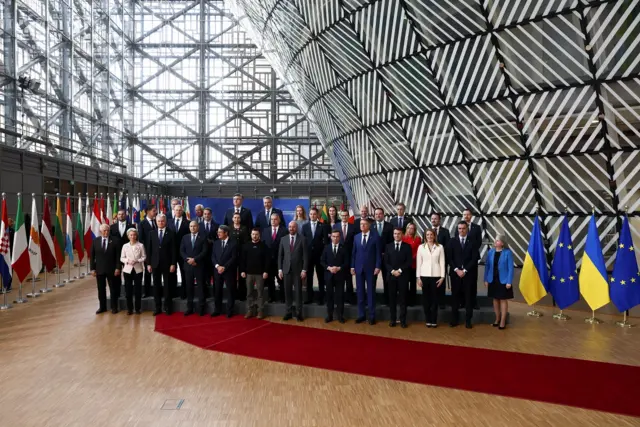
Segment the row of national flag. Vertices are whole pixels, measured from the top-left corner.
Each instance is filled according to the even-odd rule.
[[[580,272],[577,271],[573,245],[567,215],[563,220],[550,272],[548,272],[542,234],[538,217],[535,218],[533,228],[520,279],[520,290],[529,306],[535,304],[548,293],[552,295],[558,307],[564,309],[577,302],[581,294],[589,306],[594,311],[612,302],[620,312],[624,312],[640,304],[640,274],[634,248],[628,217],[624,217],[617,247],[616,258],[611,278],[608,275],[599,237],[595,215],[591,216]]]

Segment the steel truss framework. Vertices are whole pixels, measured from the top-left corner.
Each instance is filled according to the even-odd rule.
[[[445,225],[453,229],[464,206],[473,208],[488,240],[503,231],[511,240],[517,262],[522,264],[536,211],[542,215],[548,252],[554,249],[563,214],[568,211],[578,258],[582,255],[589,215],[595,209],[609,267],[613,262],[620,216],[628,205],[634,233],[639,237],[640,136],[640,1],[547,0],[543,1],[504,0],[232,0],[233,8],[285,82],[290,92],[311,121],[330,156],[351,203],[393,210],[395,202],[403,201],[423,229],[428,224],[430,211],[442,212]]]
[[[172,1],[88,0],[4,0],[2,10],[2,52],[0,56],[1,140],[5,144],[143,178],[176,183],[185,181],[202,184],[225,181],[250,181],[274,184],[301,181],[334,181],[336,177],[324,149],[278,77],[221,0]],[[36,92],[19,89],[17,79],[21,74],[39,80],[43,86]]]

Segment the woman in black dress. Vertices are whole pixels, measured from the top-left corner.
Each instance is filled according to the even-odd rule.
[[[232,218],[233,223],[230,228],[229,238],[235,241],[237,250],[239,255],[244,244],[250,241],[250,232],[246,227],[241,225],[241,218],[239,213],[235,213]],[[246,301],[246,280],[238,276],[238,290],[237,294],[240,301]]]
[[[512,284],[514,272],[513,263],[513,255],[511,251],[507,246],[506,239],[503,235],[496,235],[494,247],[488,253],[485,267],[484,284],[488,289],[488,297],[493,298],[493,305],[496,316],[496,320],[493,324],[494,327],[499,327],[500,330],[505,329],[508,310],[508,300],[514,297]]]

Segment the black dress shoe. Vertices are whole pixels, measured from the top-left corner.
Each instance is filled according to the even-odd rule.
[[[390,327],[394,327],[396,326],[396,322],[394,321],[390,321],[389,324]]]
[[[213,311],[210,315],[211,317],[215,317],[220,316],[220,312],[217,311]]]
[[[369,325],[374,325],[376,324],[376,320],[374,319],[370,319],[368,322]]]
[[[133,311],[129,310],[127,311],[127,315],[133,315]]]
[[[472,325],[471,322],[467,322],[466,321],[465,326],[467,329],[472,329]]]
[[[499,323],[493,323],[492,326],[495,327],[499,327]]]
[[[136,315],[140,315],[141,314],[141,310],[136,310],[135,313]]]
[[[456,322],[450,322],[450,327],[457,327],[458,325],[458,323]]]
[[[439,309],[442,310],[443,310],[447,307],[444,305],[439,305]]]
[[[171,316],[173,312],[172,310],[168,310],[164,312],[167,313],[165,314]]]
[[[356,324],[364,323],[365,319],[364,317],[358,317],[355,321]]]
[[[162,314],[162,312],[158,310],[156,310],[153,312],[153,316],[156,316]]]
[[[184,316],[186,317],[191,315],[195,313],[194,312],[193,310],[188,310],[184,312]]]
[[[299,313],[296,317],[297,321],[302,322],[304,319],[304,317],[300,314]]]
[[[119,313],[119,309],[112,309],[112,314],[117,314]]]
[[[96,311],[96,315],[103,313],[107,311],[106,309],[99,309]]]
[[[343,324],[345,323],[345,319],[342,317],[341,316],[338,320],[339,323]]]
[[[199,316],[201,316],[201,317],[205,315],[205,310],[203,309],[202,308],[199,312]]]
[[[408,327],[406,322],[401,322],[401,328],[406,329]]]
[[[226,314],[226,318],[232,318],[234,316],[233,312],[229,312]]]
[[[329,323],[333,321],[333,317],[331,316],[327,316],[324,321],[326,322],[324,323]]]
[[[293,318],[292,313],[287,313],[283,318],[284,321],[287,321]]]
[[[499,326],[498,329],[500,330],[504,330],[506,328],[506,324],[505,326]]]
[[[478,310],[480,309],[478,304],[476,303],[475,303],[473,308],[474,310]]]

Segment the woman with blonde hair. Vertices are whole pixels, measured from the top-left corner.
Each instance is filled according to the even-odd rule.
[[[444,286],[445,278],[445,256],[444,247],[437,242],[437,237],[433,229],[427,229],[424,233],[424,242],[418,249],[416,260],[416,276],[418,285],[422,290],[422,299],[425,316],[426,325],[429,329],[437,327],[438,304],[438,287]]]
[[[422,239],[417,233],[417,229],[415,224],[411,222],[406,225],[406,232],[403,238],[403,241],[411,246],[412,252],[412,265],[409,280],[409,287],[407,301],[407,306],[413,306],[415,303],[417,291],[417,283],[416,266],[417,252],[422,243]]]
[[[488,297],[493,298],[493,304],[496,320],[493,325],[501,330],[505,329],[508,310],[508,300],[514,297],[512,284],[514,273],[514,265],[512,252],[507,246],[507,241],[504,235],[498,234],[495,239],[494,247],[488,253],[485,267],[484,282],[484,286],[488,288]]]
[[[131,228],[126,232],[129,242],[123,245],[120,260],[123,264],[122,272],[124,276],[126,300],[128,315],[132,315],[135,307],[135,314],[141,314],[142,280],[144,268],[143,264],[146,259],[146,255],[144,245],[138,241],[138,233],[135,228]]]
[[[297,205],[296,207],[294,220],[298,225],[298,229],[300,233],[303,225],[308,222],[305,208],[301,205]]]

